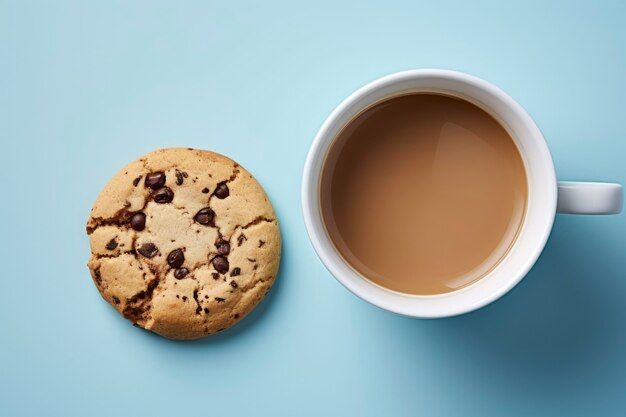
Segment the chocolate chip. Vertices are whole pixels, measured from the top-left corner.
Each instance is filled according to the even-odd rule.
[[[230,252],[230,245],[228,241],[221,239],[216,243],[216,246],[220,255],[228,255]]]
[[[117,248],[118,244],[118,242],[113,238],[106,244],[105,248],[108,250],[113,250]]]
[[[225,301],[225,299],[220,297],[215,297],[215,300],[219,303],[221,303]]]
[[[266,242],[262,240],[259,240],[259,244],[258,247],[260,248],[265,245]]]
[[[182,171],[182,174],[184,178],[188,178],[188,173],[184,171]]]
[[[167,259],[167,263],[173,268],[179,268],[183,265],[185,258],[182,249],[175,249],[168,254]]]
[[[112,298],[115,304],[120,304],[120,299],[116,296],[112,296]]]
[[[194,216],[194,220],[198,223],[202,224],[203,225],[207,225],[214,226],[214,217],[215,213],[214,212],[211,208],[207,207],[198,211],[198,213]]]
[[[183,268],[176,269],[174,272],[174,277],[179,280],[184,278],[189,272],[189,270],[188,269],[183,267]]]
[[[182,185],[184,181],[184,177],[182,173],[182,172],[177,169],[175,171],[176,180],[176,184],[178,185]]]
[[[96,267],[93,272],[95,277],[95,280],[98,285],[101,285],[102,281],[101,276],[100,267]]]
[[[230,286],[233,288],[237,288],[238,286],[237,284],[234,280],[230,282]]]
[[[152,243],[143,243],[137,250],[139,253],[145,257],[149,258],[153,258],[155,256],[159,253],[157,246]]]
[[[184,296],[182,297],[183,301],[185,301],[189,298],[186,296]]]
[[[231,271],[230,276],[232,277],[240,275],[241,271],[241,270],[238,266]]]
[[[209,309],[205,307],[204,309],[204,313],[207,314],[209,313]]]
[[[156,190],[164,186],[166,181],[166,177],[164,172],[161,171],[153,173],[146,174],[145,186],[150,188]]]
[[[143,176],[140,176],[136,177],[133,181],[133,186],[135,186],[136,187],[139,183],[142,177]]]
[[[229,195],[229,189],[226,183],[222,182],[217,185],[217,186],[213,194],[218,198],[220,199],[224,199],[228,197]]]
[[[228,272],[229,268],[229,263],[227,258],[223,256],[217,256],[213,258],[212,263],[215,269],[222,274]]]
[[[220,276],[219,273],[215,272],[212,272],[212,276],[215,280],[219,279]]]
[[[130,219],[130,225],[133,229],[137,231],[141,231],[144,230],[146,221],[146,215],[142,212],[138,212],[134,214],[133,214]]]
[[[237,239],[238,245],[239,246],[241,246],[243,242],[247,240],[247,238],[242,232]]]
[[[206,188],[206,187],[202,189],[202,193],[206,194],[209,193],[210,189],[209,191],[209,188]]]
[[[172,201],[174,197],[174,194],[172,190],[168,187],[163,187],[153,192],[152,195],[153,200],[157,203],[162,204],[168,203]]]
[[[236,319],[240,318],[239,317],[239,314],[235,314],[234,317]]]

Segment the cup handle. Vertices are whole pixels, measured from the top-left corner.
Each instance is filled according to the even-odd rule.
[[[561,213],[576,214],[616,214],[621,212],[623,204],[623,194],[622,185],[614,183],[582,182],[558,181],[558,188],[557,212]]]

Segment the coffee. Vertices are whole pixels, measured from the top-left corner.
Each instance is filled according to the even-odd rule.
[[[521,155],[509,134],[492,116],[474,104],[451,96],[425,93],[396,97],[374,105],[353,119],[337,137],[330,149],[323,168],[320,191],[321,211],[328,235],[343,258],[365,278],[388,289],[408,294],[425,295],[447,293],[476,282],[492,270],[507,253],[515,241],[524,219],[527,202],[527,177]]]

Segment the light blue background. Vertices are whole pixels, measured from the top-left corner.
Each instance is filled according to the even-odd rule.
[[[0,126],[2,181],[0,312],[0,416],[214,415],[225,416],[275,415],[296,416],[347,415],[624,416],[626,405],[626,215],[601,217],[559,216],[545,252],[525,280],[503,299],[477,312],[452,319],[427,321],[399,317],[371,306],[351,295],[324,270],[307,239],[300,209],[300,176],[308,146],[328,113],[353,90],[382,75],[409,68],[436,67],[466,71],[489,80],[511,94],[530,112],[548,139],[560,179],[610,180],[626,183],[626,7],[624,2],[353,1],[277,2],[177,2],[121,1],[0,1]],[[256,312],[237,327],[213,338],[191,343],[172,342],[132,327],[101,299],[84,266],[90,253],[83,225],[98,191],[123,164],[148,151],[165,146],[189,146],[215,150],[237,159],[261,180],[278,211],[284,239],[284,255],[278,283]]]

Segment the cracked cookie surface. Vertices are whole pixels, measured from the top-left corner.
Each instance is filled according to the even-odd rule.
[[[101,192],[92,209],[87,225],[92,253],[88,263],[93,280],[104,299],[126,318],[139,326],[171,339],[195,339],[219,332],[235,324],[248,314],[266,294],[275,280],[280,260],[281,241],[278,223],[272,206],[261,186],[244,168],[228,158],[213,152],[184,148],[159,149],[130,163],[114,176]]]

